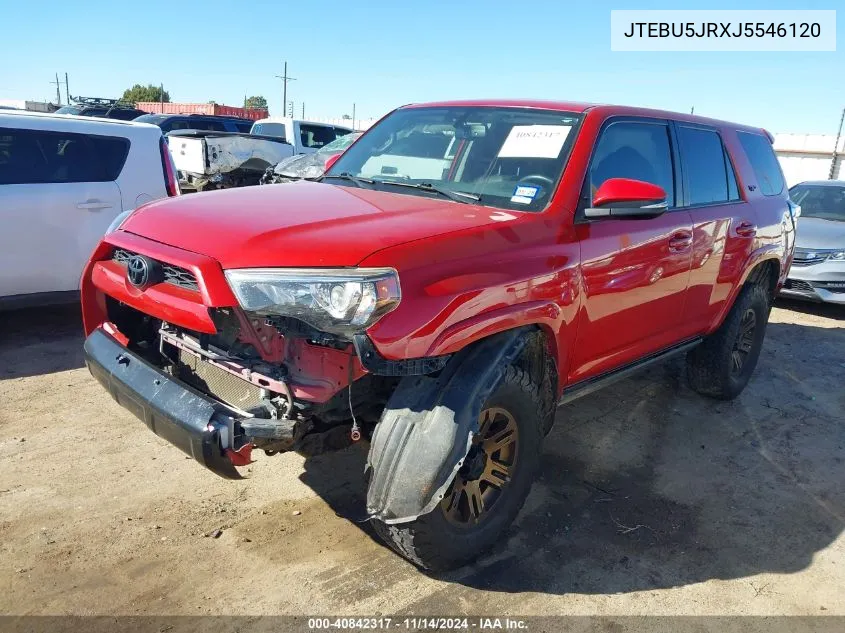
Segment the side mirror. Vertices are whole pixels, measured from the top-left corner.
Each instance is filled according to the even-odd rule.
[[[668,206],[666,192],[662,187],[648,182],[624,178],[610,178],[600,185],[593,197],[593,207],[584,209],[584,217],[591,218],[620,217],[618,218],[650,218],[659,216],[667,210]]]
[[[336,162],[340,158],[341,154],[335,154],[327,158],[324,164],[324,172],[327,172]]]

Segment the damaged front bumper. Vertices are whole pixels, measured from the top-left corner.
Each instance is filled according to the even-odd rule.
[[[97,328],[86,340],[84,346],[85,360],[90,372],[108,391],[117,402],[141,420],[157,435],[168,441],[212,471],[226,478],[240,478],[234,465],[243,457],[235,443],[241,421],[221,404],[190,389],[127,349],[102,328]]]

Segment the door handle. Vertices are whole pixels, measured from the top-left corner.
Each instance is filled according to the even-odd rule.
[[[756,236],[757,227],[753,222],[747,221],[742,221],[736,228],[736,232],[738,236],[745,237],[752,237]]]
[[[669,240],[669,249],[673,252],[677,252],[685,250],[691,246],[693,241],[692,233],[688,231],[678,231],[671,236]]]
[[[99,200],[89,200],[87,201],[81,202],[76,205],[78,209],[93,210],[99,210],[113,207],[111,203],[110,203]]]

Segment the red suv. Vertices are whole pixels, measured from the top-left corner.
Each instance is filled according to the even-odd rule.
[[[367,511],[376,529],[394,549],[424,569],[445,569],[469,561],[494,543],[519,512],[537,470],[542,441],[552,425],[556,406],[677,353],[685,353],[688,379],[694,389],[713,398],[734,399],[746,386],[759,356],[771,305],[793,258],[795,220],[768,132],[700,117],[626,107],[523,101],[465,101],[406,106],[389,113],[336,160],[319,182],[236,189],[153,202],[138,209],[100,243],[85,271],[82,284],[87,366],[113,397],[159,434],[220,475],[235,477],[254,449],[316,453],[363,439],[369,440]]]

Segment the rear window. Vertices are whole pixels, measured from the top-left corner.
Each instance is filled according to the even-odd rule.
[[[715,131],[698,128],[678,126],[678,137],[686,181],[689,193],[689,205],[713,204],[739,200],[739,197],[732,166],[727,156],[719,134]]]
[[[263,123],[256,123],[252,125],[251,132],[253,134],[279,137],[286,140],[286,126],[282,123],[265,122]]]
[[[129,151],[129,141],[122,138],[92,135],[0,128],[0,184],[31,184],[85,182],[106,182],[115,180],[122,169]]]
[[[747,132],[738,132],[738,137],[745,152],[748,157],[756,176],[762,193],[767,196],[779,195],[784,190],[784,182],[783,175],[771,144],[767,138],[761,135]]]
[[[306,124],[300,124],[300,134],[302,146],[312,148],[319,149],[335,140],[338,135],[333,127],[329,126]]]

